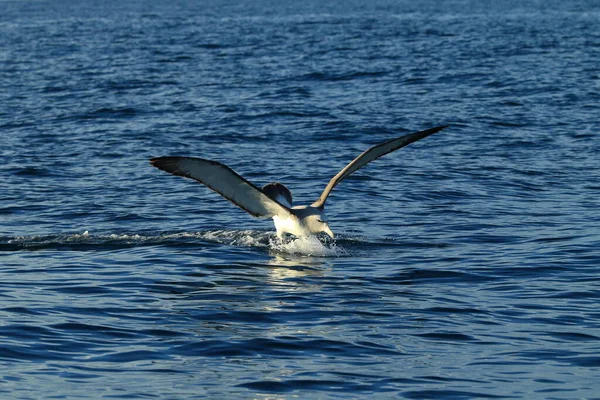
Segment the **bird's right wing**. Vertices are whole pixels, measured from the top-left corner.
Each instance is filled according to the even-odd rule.
[[[272,217],[276,215],[284,217],[289,215],[289,208],[270,198],[258,188],[225,165],[214,161],[189,157],[160,157],[150,159],[150,163],[155,167],[175,175],[190,178],[202,183],[225,198],[255,217]]]
[[[397,138],[392,139],[368,149],[357,157],[331,179],[317,201],[311,205],[315,207],[322,207],[331,191],[338,183],[357,170],[363,167],[370,162],[380,157],[410,144],[416,141],[438,132],[448,126],[440,126],[434,128],[410,134]]]

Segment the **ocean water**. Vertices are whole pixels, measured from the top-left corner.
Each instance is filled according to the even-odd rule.
[[[0,397],[8,399],[187,398],[275,399],[384,398],[447,399],[493,398],[564,399],[600,398],[600,4],[596,1],[330,1],[87,1],[0,1]],[[298,204],[312,203],[333,175],[365,149],[388,138],[448,123],[450,128],[374,162],[342,182],[332,193],[326,208],[335,240],[304,239],[279,244],[271,220],[254,219],[200,184],[151,168],[149,157],[184,154],[222,161],[258,186],[277,180],[290,187]]]

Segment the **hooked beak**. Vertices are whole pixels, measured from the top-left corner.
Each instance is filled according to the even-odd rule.
[[[323,232],[324,232],[333,239],[334,239],[334,235],[333,233],[327,224],[325,224],[325,226],[323,230]]]

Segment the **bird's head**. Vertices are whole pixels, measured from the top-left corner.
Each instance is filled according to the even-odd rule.
[[[311,215],[306,218],[305,222],[308,229],[312,234],[317,234],[322,232],[330,236],[333,240],[334,235],[329,226],[325,218],[324,214],[320,213],[321,214]]]

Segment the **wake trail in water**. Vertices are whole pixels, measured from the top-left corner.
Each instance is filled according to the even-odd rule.
[[[213,230],[200,232],[186,232],[155,234],[123,233],[93,234],[88,231],[81,233],[38,235],[0,237],[0,251],[41,251],[45,250],[62,251],[106,251],[137,247],[157,246],[180,247],[200,247],[207,244],[221,244],[229,246],[252,247],[265,250],[274,255],[293,255],[319,257],[340,257],[349,253],[334,241],[322,241],[316,237],[290,239],[281,243],[272,232],[249,230],[236,231],[232,230]]]

